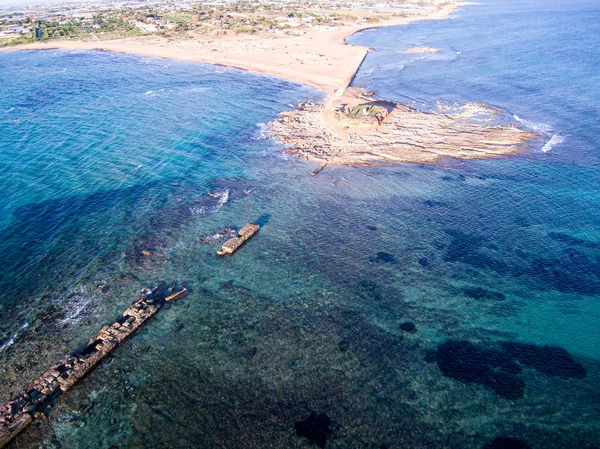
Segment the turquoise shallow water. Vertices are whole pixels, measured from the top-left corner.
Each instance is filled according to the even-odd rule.
[[[311,448],[307,439],[297,436],[293,425],[313,413],[326,413],[331,421],[326,448],[482,448],[498,437],[518,438],[533,448],[591,448],[600,444],[598,288],[600,261],[597,92],[597,8],[593,3],[553,4],[494,3],[462,8],[452,20],[363,32],[350,41],[375,46],[354,82],[385,96],[432,110],[437,103],[485,102],[503,108],[561,143],[503,160],[456,162],[443,166],[329,167],[316,177],[309,176],[312,165],[286,156],[277,144],[265,138],[262,125],[301,100],[319,98],[319,91],[278,80],[220,67],[98,52],[19,52],[0,55],[1,234],[0,371],[3,401],[68,350],[75,348],[122,312],[141,289],[163,280],[187,285],[193,293],[158,315],[79,384],[57,400],[47,417],[15,441],[14,447],[112,447]],[[240,227],[250,220],[264,225],[258,235],[232,258],[217,258],[213,235],[225,226]],[[440,53],[414,62],[401,52],[415,44],[440,48]],[[539,351],[547,344],[570,353]],[[531,345],[519,351],[506,342]]]

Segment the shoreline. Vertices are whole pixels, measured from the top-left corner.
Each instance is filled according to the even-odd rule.
[[[273,138],[288,145],[288,152],[325,165],[329,163],[347,165],[398,162],[434,163],[446,158],[479,159],[522,153],[528,142],[541,136],[515,125],[496,125],[495,117],[501,111],[494,111],[485,105],[466,104],[462,112],[450,115],[441,112],[426,114],[402,104],[372,97],[350,86],[371,48],[363,46],[347,44],[347,38],[365,30],[404,25],[420,21],[447,19],[461,6],[473,3],[456,1],[435,8],[422,15],[387,19],[375,24],[350,24],[330,29],[309,29],[298,35],[245,34],[209,36],[190,33],[173,38],[149,36],[103,41],[54,40],[0,49],[5,51],[47,50],[52,49],[105,51],[209,64],[253,72],[310,86],[323,92],[325,97],[321,104],[304,103],[295,110],[283,112],[269,125]],[[472,114],[475,109],[486,116],[486,124],[477,123]],[[424,46],[406,50],[421,52],[440,51]]]
[[[151,36],[101,41],[54,40],[1,48],[0,52],[59,49],[64,50],[97,50],[185,61],[206,63],[264,74],[311,86],[324,92],[328,100],[348,87],[370,49],[363,46],[350,45],[346,42],[347,38],[365,30],[393,26],[400,26],[419,21],[448,19],[461,5],[469,3],[457,1],[439,7],[435,10],[422,15],[389,19],[377,24],[349,25],[327,30],[310,29],[298,36],[253,35],[244,34],[213,37],[188,35],[174,38]]]

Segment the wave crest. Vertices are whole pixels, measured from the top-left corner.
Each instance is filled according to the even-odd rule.
[[[521,118],[516,115],[513,115],[514,119],[516,120],[527,127],[538,133],[542,134],[546,134],[552,131],[552,127],[549,125],[541,123],[537,123]]]
[[[565,140],[564,139],[561,135],[557,134],[554,134],[546,144],[542,147],[541,151],[543,152],[547,152],[551,150],[552,148],[561,143]]]

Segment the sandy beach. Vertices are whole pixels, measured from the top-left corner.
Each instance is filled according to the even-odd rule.
[[[266,34],[255,35],[251,34],[223,35],[211,37],[189,34],[174,38],[152,36],[103,41],[55,40],[4,48],[0,51],[27,50],[39,49],[102,50],[189,61],[203,62],[237,68],[266,74],[309,85],[324,91],[330,97],[341,89],[345,89],[356,72],[369,49],[364,47],[345,44],[345,38],[365,29],[376,27],[404,25],[416,21],[448,18],[461,5],[460,1],[443,5],[426,14],[391,19],[372,25],[349,25],[328,29],[309,29],[298,36]]]
[[[196,35],[190,32],[174,38],[147,36],[116,40],[54,40],[2,49],[0,51],[45,49],[100,50],[222,65],[265,74],[312,86],[323,91],[327,96],[324,104],[304,107],[290,114],[286,113],[270,127],[275,138],[290,145],[293,152],[306,158],[328,163],[350,164],[399,161],[408,162],[434,162],[447,157],[464,158],[484,158],[520,152],[524,143],[538,136],[520,128],[471,123],[466,126],[464,115],[449,120],[446,114],[425,114],[402,105],[389,102],[385,115],[375,122],[345,119],[339,112],[340,108],[357,107],[362,101],[366,106],[373,100],[356,93],[346,91],[370,48],[346,44],[345,38],[368,28],[405,25],[417,21],[446,19],[464,3],[453,2],[430,9],[427,13],[383,20],[376,24],[354,24],[335,27],[310,28],[293,35],[259,34],[220,34],[216,36]],[[431,53],[439,50],[425,46],[408,49],[405,53]],[[404,140],[404,136],[420,135],[420,139],[410,144],[398,144]],[[322,144],[322,136],[329,136],[326,151]]]

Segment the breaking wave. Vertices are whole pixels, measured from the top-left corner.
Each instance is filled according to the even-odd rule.
[[[225,204],[229,201],[229,190],[225,189],[227,190],[212,192],[208,195],[216,200],[212,201],[208,204],[204,204],[191,207],[190,210],[193,215],[205,215],[215,213]]]
[[[81,292],[76,293],[61,299],[60,306],[64,314],[63,318],[57,321],[62,325],[65,326],[76,324],[89,314],[94,302],[94,297]]]
[[[543,152],[547,152],[551,150],[552,148],[561,143],[565,140],[562,136],[558,134],[554,134],[548,142],[542,147],[541,151]]]
[[[18,336],[19,332],[29,326],[29,323],[26,321],[17,331],[10,339],[1,345],[0,346],[0,352],[1,352],[7,348],[14,344],[15,340]]]
[[[257,123],[256,127],[257,127],[256,131],[252,134],[251,138],[254,140],[265,140],[269,139],[270,135],[270,134],[267,128],[267,124],[260,122],[262,123]]]
[[[538,133],[542,134],[546,134],[552,131],[552,127],[549,125],[538,123],[532,122],[521,118],[516,115],[513,115],[514,119],[516,120],[527,127]]]

